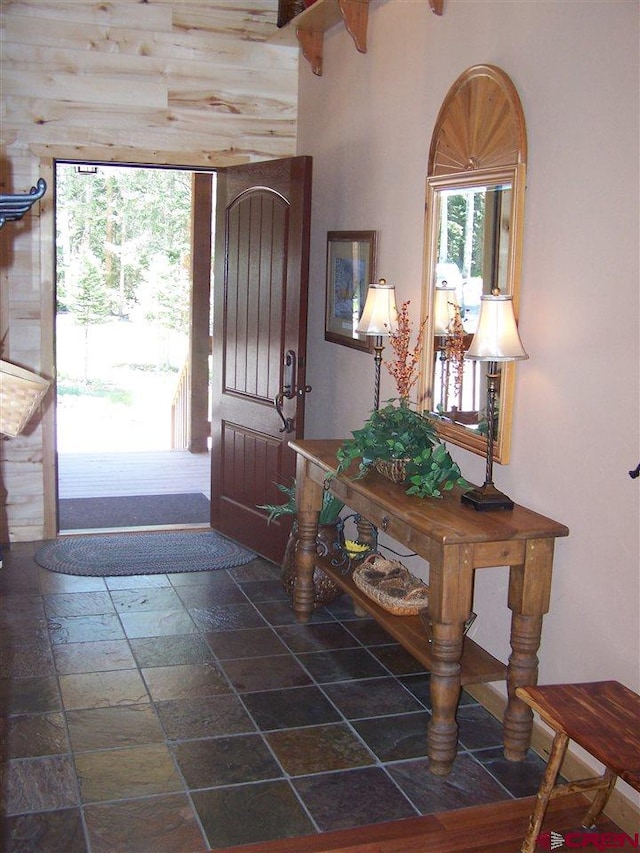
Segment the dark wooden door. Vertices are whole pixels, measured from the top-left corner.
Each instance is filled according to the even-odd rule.
[[[290,483],[295,474],[295,456],[288,446],[288,440],[303,437],[306,376],[306,338],[311,175],[311,157],[300,157],[220,170],[218,175],[217,194],[213,340],[212,465],[211,526],[277,563],[282,559],[292,520],[289,515],[268,525],[260,505],[285,502],[275,483]],[[277,397],[283,414],[279,416],[275,403]]]

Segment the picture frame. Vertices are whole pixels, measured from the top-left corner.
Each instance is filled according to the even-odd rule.
[[[327,235],[327,257],[325,323],[325,340],[334,343],[367,352],[373,352],[373,341],[371,337],[357,333],[356,328],[363,310],[369,284],[375,281],[376,239],[376,231],[329,231]]]

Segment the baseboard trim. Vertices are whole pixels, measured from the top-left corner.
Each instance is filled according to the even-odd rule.
[[[605,814],[630,836],[638,832],[640,827],[640,807],[632,801],[616,788],[612,793],[605,809]],[[465,685],[465,690],[470,694],[497,719],[502,720],[507,702],[506,698],[494,687],[488,684]],[[594,769],[572,751],[570,745],[561,769],[562,775],[570,782],[589,777],[594,775]],[[553,738],[553,734],[541,726],[537,719],[534,719],[531,748],[546,761],[549,755]]]

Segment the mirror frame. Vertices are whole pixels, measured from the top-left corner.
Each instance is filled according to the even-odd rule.
[[[419,399],[422,410],[434,411],[434,366],[435,350],[433,328],[433,313],[439,228],[438,193],[444,190],[460,190],[499,183],[511,183],[512,189],[506,292],[513,297],[514,313],[518,317],[523,237],[524,205],[526,178],[526,131],[522,109],[515,87],[505,72],[495,66],[479,65],[468,69],[455,81],[442,105],[432,137],[426,191],[423,289],[421,322],[425,322],[425,343],[422,356]],[[500,405],[497,435],[494,442],[494,461],[505,465],[509,462],[516,365],[514,361],[500,364],[501,375],[499,395]],[[487,454],[487,439],[467,427],[434,417],[438,432],[444,440],[483,456]]]

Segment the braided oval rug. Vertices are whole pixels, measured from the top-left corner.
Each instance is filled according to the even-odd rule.
[[[219,570],[245,564],[256,558],[256,554],[231,540],[213,531],[199,532],[146,533],[70,536],[46,542],[35,554],[35,561],[41,566],[51,571],[67,574],[98,577],[140,575]]]

